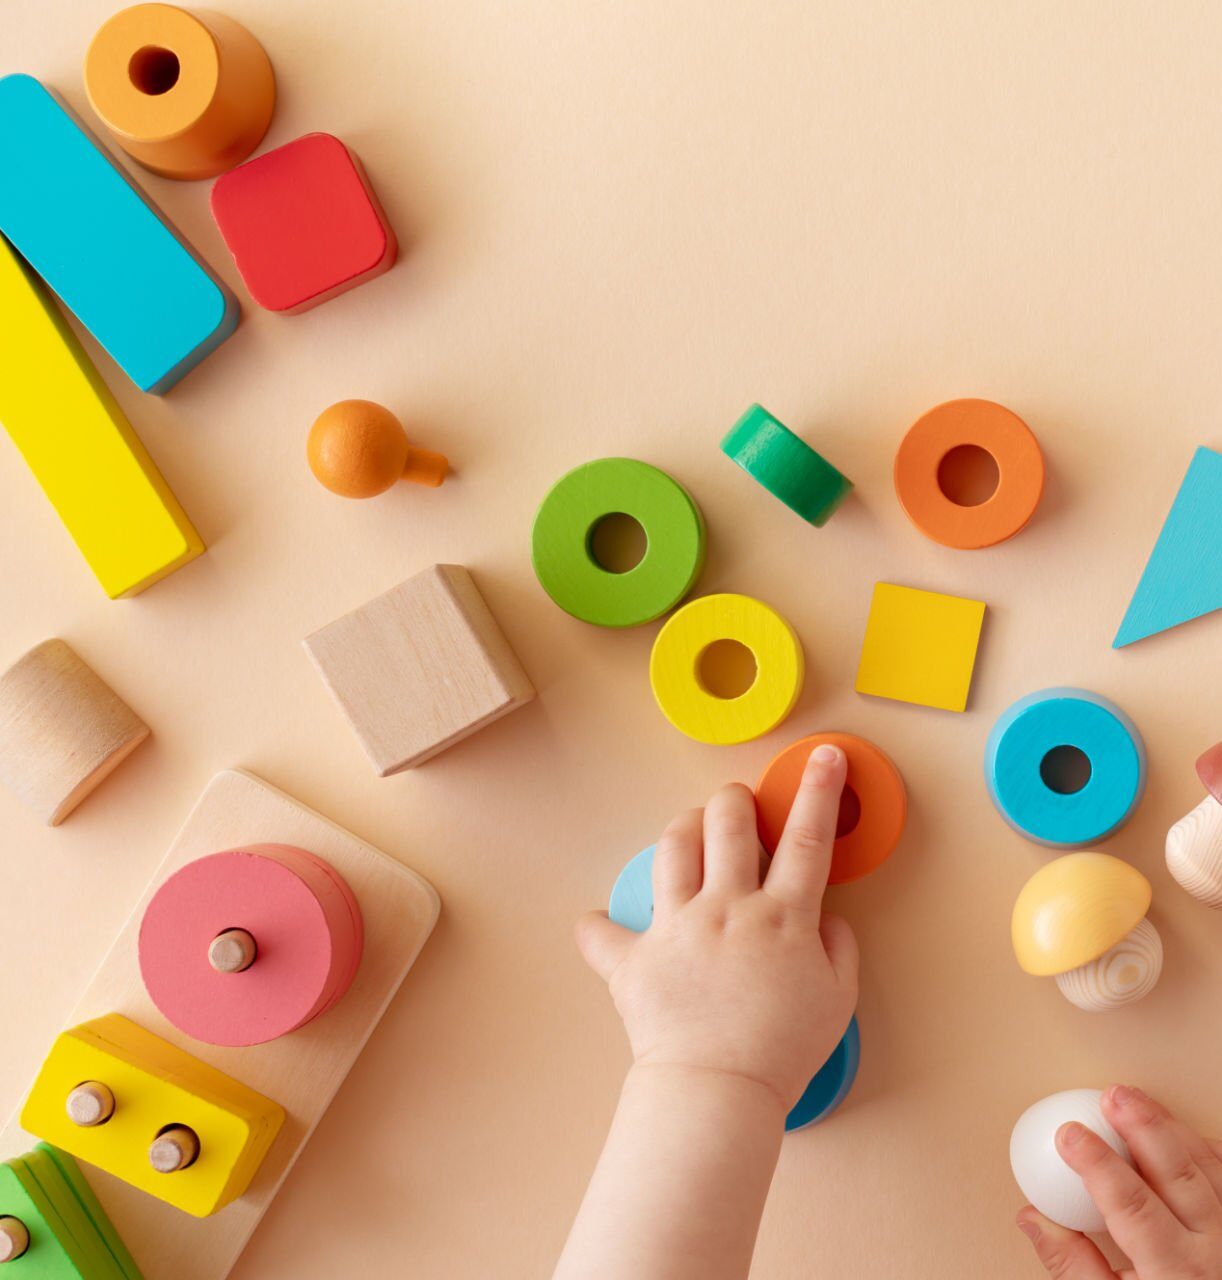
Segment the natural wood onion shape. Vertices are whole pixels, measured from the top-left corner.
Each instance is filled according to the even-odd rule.
[[[1099,957],[1077,968],[1054,977],[1061,994],[1077,1007],[1090,1012],[1106,1012],[1137,1001],[1149,993],[1157,983],[1162,970],[1163,948],[1160,936],[1148,919],[1143,919],[1129,934]]]

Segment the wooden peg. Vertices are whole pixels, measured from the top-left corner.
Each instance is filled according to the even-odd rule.
[[[209,947],[208,956],[210,965],[216,972],[226,974],[236,974],[247,970],[255,961],[257,954],[257,945],[253,936],[244,929],[236,928],[226,930],[215,937]]]
[[[200,1152],[200,1142],[194,1131],[185,1126],[176,1125],[164,1130],[149,1147],[149,1162],[156,1172],[168,1174],[183,1170],[195,1162]]]
[[[115,1109],[115,1098],[109,1087],[98,1081],[87,1081],[75,1087],[68,1095],[66,1102],[66,1113],[73,1123],[81,1127],[92,1127],[103,1124],[111,1118]]]
[[[430,487],[439,487],[446,477],[449,462],[440,454],[410,446],[401,423],[387,408],[366,400],[344,400],[329,407],[315,421],[308,437],[307,456],[313,475],[330,491],[349,498],[368,498],[383,493],[401,479]]]
[[[0,778],[48,825],[57,826],[124,760],[149,736],[149,728],[120,697],[62,640],[52,639],[37,645],[0,677]]]
[[[2,1216],[0,1220],[0,1264],[15,1261],[24,1255],[29,1248],[30,1240],[29,1233],[23,1222],[13,1216]]]

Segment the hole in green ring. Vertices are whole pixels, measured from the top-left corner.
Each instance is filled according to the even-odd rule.
[[[612,574],[624,574],[636,568],[644,558],[648,548],[648,537],[642,524],[635,517],[623,512],[610,512],[600,517],[592,526],[587,536],[587,548],[592,559],[603,570]]]

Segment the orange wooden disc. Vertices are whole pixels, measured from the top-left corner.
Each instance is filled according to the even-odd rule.
[[[941,404],[920,417],[903,438],[894,462],[894,484],[899,501],[915,526],[930,539],[956,549],[978,549],[996,544],[1018,533],[1031,518],[1042,496],[1045,472],[1043,456],[1034,434],[1018,416],[1000,404],[980,399],[958,399]],[[997,466],[998,480],[992,495],[975,505],[964,505],[946,494],[939,473],[949,454],[966,446],[984,450]]]
[[[822,744],[838,745],[846,754],[848,767],[846,785],[829,879],[830,884],[846,883],[861,878],[877,868],[891,855],[899,840],[906,822],[907,800],[904,783],[894,763],[877,746],[855,735],[827,731],[804,737],[777,755],[764,771],[755,789],[760,840],[770,854],[776,850],[810,752]]]

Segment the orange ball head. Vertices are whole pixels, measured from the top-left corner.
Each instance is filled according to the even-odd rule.
[[[401,423],[387,408],[367,400],[345,400],[332,405],[317,418],[310,431],[307,450],[310,468],[321,484],[334,493],[351,498],[368,498],[382,494],[402,478],[435,488],[443,482],[448,468],[446,459],[438,454],[410,447]]]

